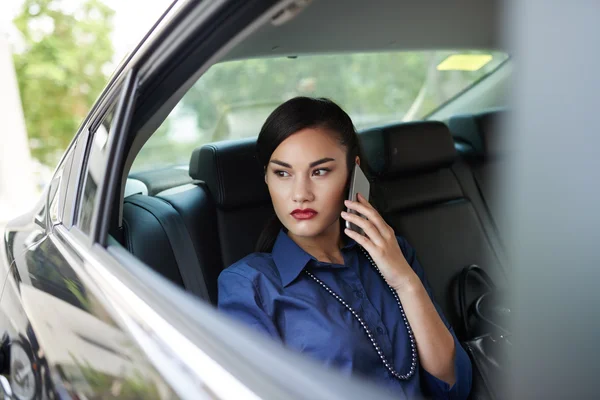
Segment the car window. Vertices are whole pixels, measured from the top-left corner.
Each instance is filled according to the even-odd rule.
[[[86,233],[90,233],[92,217],[95,209],[99,185],[104,176],[107,146],[109,141],[110,128],[114,118],[114,106],[107,113],[94,132],[91,132],[88,144],[83,189],[80,200],[79,209],[78,225],[81,230]]]
[[[65,154],[56,170],[50,182],[47,195],[47,207],[51,225],[55,225],[62,222],[62,214],[64,207],[64,201],[67,182],[68,184],[68,173],[71,166],[75,146],[73,143]],[[39,214],[36,218],[40,221],[43,214]]]
[[[187,165],[193,148],[214,141],[256,136],[269,113],[285,100],[300,95],[329,98],[341,105],[349,114],[359,130],[401,121],[419,120],[497,69],[508,57],[506,53],[473,51],[413,51],[357,54],[334,54],[230,61],[214,65],[193,86],[140,151],[132,167],[133,172],[175,165]]]
[[[50,184],[49,195],[49,213],[51,224],[54,225],[60,223],[59,209],[60,189],[61,180],[63,174],[64,164],[61,164],[61,166],[53,179]]]

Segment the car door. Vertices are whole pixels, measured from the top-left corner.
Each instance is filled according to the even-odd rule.
[[[326,398],[387,398],[375,387],[364,385],[358,378],[353,382],[331,371],[314,361],[292,352],[218,313],[212,306],[185,292],[159,275],[137,259],[123,246],[110,238],[103,243],[102,233],[98,234],[99,245],[94,246],[95,260],[103,260],[89,271],[95,273],[95,281],[102,284],[119,305],[137,341],[156,362],[156,367],[171,384],[180,396],[188,395],[193,388],[198,397],[206,391],[210,391],[212,397],[237,399],[242,398],[303,399]],[[177,17],[179,26],[161,36],[147,47],[149,51],[140,56],[137,96],[123,153],[124,161],[114,170],[121,170],[122,176],[114,176],[116,186],[124,182],[136,148],[153,132],[187,90],[214,60],[230,48],[253,28],[270,21],[272,17],[286,11],[292,1],[237,1],[186,3]],[[138,325],[140,321],[152,321],[149,329]],[[112,210],[114,215],[120,214],[115,206]]]
[[[114,223],[119,214],[119,200],[127,164],[127,152],[144,131],[151,131],[159,110],[174,106],[176,97],[185,90],[185,82],[193,81],[217,55],[231,46],[241,33],[259,18],[264,22],[293,2],[253,1],[187,1],[165,18],[118,71],[85,123],[75,143],[68,178],[59,180],[57,210],[63,210],[54,221],[48,216],[49,207],[41,207],[38,226],[32,229],[33,222],[24,220],[10,229],[32,237],[25,243],[22,260],[15,262],[8,275],[1,301],[0,332],[5,332],[11,361],[4,366],[16,398],[191,398],[248,399],[383,398],[375,389],[348,380],[227,319],[211,306],[164,279],[130,254],[118,241]]]
[[[110,303],[86,273],[86,264],[93,246],[92,234],[98,223],[98,200],[104,193],[103,183],[109,161],[109,151],[119,136],[119,121],[124,120],[124,113],[133,98],[130,89],[134,84],[129,71],[116,86],[107,92],[95,112],[75,139],[57,169],[32,223],[19,226],[15,223],[7,228],[21,244],[22,251],[14,257],[13,267],[7,277],[1,301],[0,331],[4,336],[5,350],[9,357],[4,359],[3,372],[9,375],[14,397],[21,399],[54,398],[69,396],[75,398],[162,398],[172,396],[172,391],[115,316]],[[73,202],[67,201],[78,191]]]

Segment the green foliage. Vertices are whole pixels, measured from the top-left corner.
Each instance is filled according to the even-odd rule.
[[[112,59],[113,49],[110,36],[114,11],[98,0],[86,0],[75,9],[67,11],[61,8],[64,4],[59,0],[25,0],[21,12],[13,22],[23,35],[24,49],[13,56],[26,122],[32,155],[44,163],[53,166],[76,132],[78,127],[106,83],[106,76],[102,68]]]
[[[338,103],[349,113],[358,130],[395,122],[420,119],[494,69],[507,56],[496,53],[492,62],[477,71],[439,71],[436,67],[454,51],[407,51],[399,52],[351,54],[326,54],[293,58],[269,58],[232,61],[215,65],[204,74],[187,93],[178,106],[146,144],[135,161],[133,171],[177,164],[187,164],[193,148],[209,142],[257,135],[268,114],[276,107],[289,98],[300,95],[327,97]]]
[[[424,88],[424,100],[415,113],[416,118],[422,117],[484,74],[486,69],[469,74],[438,71],[435,67],[452,52],[401,52],[323,55],[292,58],[272,58],[235,61],[217,65],[207,72],[185,96],[182,104],[196,114],[198,128],[208,130],[217,130],[220,118],[238,109],[252,107],[263,104],[272,108],[287,99],[297,95],[326,96],[339,103],[351,116],[358,117],[355,123],[361,127],[361,117],[371,116],[375,119],[385,116],[399,121],[408,111]],[[214,132],[209,139],[213,140],[227,137],[227,132]]]

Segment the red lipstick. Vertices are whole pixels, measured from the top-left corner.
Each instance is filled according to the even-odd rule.
[[[291,215],[298,220],[307,220],[312,218],[318,214],[318,212],[312,209],[306,208],[308,209],[297,209],[291,212]]]

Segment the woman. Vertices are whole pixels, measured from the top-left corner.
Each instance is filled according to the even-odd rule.
[[[347,201],[350,176],[355,163],[360,165],[359,142],[350,117],[338,106],[329,100],[298,97],[281,104],[266,120],[257,141],[258,158],[264,167],[265,177],[277,218],[266,228],[259,240],[258,252],[248,256],[223,271],[219,278],[219,308],[292,347],[348,374],[364,375],[407,397],[466,398],[471,386],[471,364],[450,327],[432,301],[429,287],[413,250],[403,238],[398,237],[370,203],[359,195],[357,201]],[[364,229],[365,236],[344,228],[346,220]],[[368,219],[344,212],[346,207],[363,215]]]

